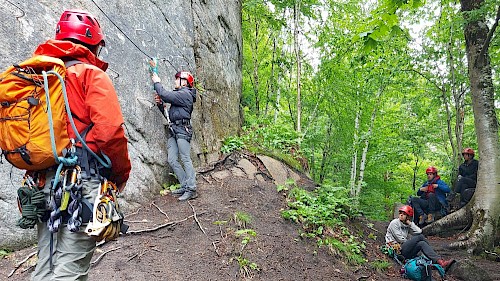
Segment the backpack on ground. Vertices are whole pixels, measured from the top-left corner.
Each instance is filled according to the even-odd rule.
[[[425,256],[420,256],[406,261],[401,271],[404,277],[416,281],[432,281],[432,269],[434,268],[438,271],[440,276],[444,278],[445,270],[438,264],[434,264],[430,259]]]
[[[71,145],[67,130],[65,103],[63,91],[66,68],[65,63],[60,59],[47,56],[38,55],[18,64],[13,65],[0,75],[0,148],[5,159],[18,169],[31,170],[42,170],[59,163],[58,157],[62,156],[64,150]]]

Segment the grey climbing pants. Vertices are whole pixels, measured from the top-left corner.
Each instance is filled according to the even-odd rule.
[[[190,151],[191,145],[186,139],[180,138],[169,137],[167,141],[168,152],[168,162],[178,179],[181,187],[192,191],[196,191],[196,176],[194,168],[191,159],[190,155]],[[179,158],[182,164],[179,162]]]

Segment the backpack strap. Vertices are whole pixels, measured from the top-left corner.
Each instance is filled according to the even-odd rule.
[[[77,64],[82,64],[84,63],[78,60],[72,59],[74,60],[65,61],[64,63],[66,68],[68,68]]]

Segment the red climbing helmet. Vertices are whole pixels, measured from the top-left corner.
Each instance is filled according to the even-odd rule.
[[[175,74],[175,78],[179,78],[187,80],[189,87],[193,87],[194,79],[193,75],[189,72],[184,71],[180,71]]]
[[[405,206],[400,207],[398,211],[401,212],[405,213],[406,214],[410,217],[413,217],[414,213],[413,209],[412,207],[408,205],[403,205]]]
[[[471,148],[465,148],[462,153],[462,155],[464,154],[468,154],[472,156],[476,155],[475,154],[474,150]]]
[[[426,174],[430,173],[437,174],[438,172],[437,168],[433,167],[435,166],[431,166],[426,169]]]
[[[104,35],[99,23],[95,17],[86,11],[80,10],[65,10],[61,16],[56,28],[56,33],[55,40],[70,39],[75,39],[86,44],[94,46],[99,44],[105,47]]]

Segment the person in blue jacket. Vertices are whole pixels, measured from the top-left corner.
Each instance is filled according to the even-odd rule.
[[[425,223],[431,223],[435,220],[433,213],[447,207],[446,194],[451,191],[449,187],[440,177],[436,168],[432,166],[426,168],[427,180],[419,189],[417,193],[418,197],[411,197],[411,204],[415,210],[418,220],[418,224],[422,225]]]
[[[167,141],[168,162],[178,179],[181,185],[180,189],[171,192],[173,196],[180,196],[178,201],[186,201],[197,197],[196,176],[190,155],[191,141],[193,134],[193,129],[190,122],[194,104],[196,100],[196,90],[194,87],[194,78],[190,72],[182,71],[175,74],[175,89],[172,91],[165,90],[161,84],[161,80],[155,72],[152,76],[156,93],[155,100],[162,111],[164,102],[171,105],[168,111],[169,127],[169,135]],[[180,157],[182,164],[178,161]]]

